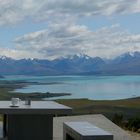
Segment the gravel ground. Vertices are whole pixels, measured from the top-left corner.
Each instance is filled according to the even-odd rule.
[[[135,137],[136,140],[140,140],[140,133],[130,132],[132,131],[127,131],[131,136]]]

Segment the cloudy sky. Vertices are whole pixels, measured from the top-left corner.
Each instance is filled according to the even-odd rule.
[[[0,56],[4,55],[10,57],[18,59],[23,58],[29,58],[52,59],[63,56],[67,55],[71,55],[79,53],[86,54],[93,57],[98,56],[107,58],[111,58],[119,55],[123,53],[128,52],[140,51],[140,0],[0,0]]]

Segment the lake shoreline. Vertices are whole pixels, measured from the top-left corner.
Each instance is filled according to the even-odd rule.
[[[32,100],[41,100],[45,98],[48,99],[54,97],[66,96],[70,96],[72,94],[68,93],[52,93],[48,92],[44,93],[36,92],[26,94],[18,92],[13,92],[18,88],[23,88],[31,84],[34,84],[35,82],[18,81],[0,81],[0,100],[9,100],[13,97],[17,97],[23,100],[27,98],[30,98]],[[51,84],[50,82],[49,84]]]
[[[24,80],[24,85],[26,85],[22,88],[18,88],[13,92],[26,93],[37,92],[44,93],[48,92],[53,93],[71,93],[71,96],[63,97],[63,99],[73,98],[86,98],[100,100],[114,100],[119,99],[134,98],[140,96],[140,76],[48,76],[28,77],[23,76],[17,77],[17,78],[13,76],[13,77],[8,79],[8,77],[5,79],[10,80],[12,79],[17,80]]]
[[[71,99],[83,99],[83,97],[79,98],[72,98],[72,96],[70,96],[74,93],[62,92],[44,92],[46,93],[38,92],[24,93],[18,92],[14,92],[18,89],[22,89],[27,87],[31,85],[52,85],[50,86],[57,84],[62,85],[60,84],[64,84],[64,82],[53,81],[49,82],[44,82],[44,83],[29,81],[29,82],[25,80],[16,80],[10,81],[6,80],[2,80],[1,82],[0,80],[0,90],[1,94],[5,93],[5,97],[3,98],[2,99],[4,99],[14,96],[18,97],[16,96],[18,96],[22,98],[26,97],[30,97],[30,95],[33,99],[37,99],[37,98],[41,99],[43,98],[47,100],[48,98],[51,99],[55,100],[60,99],[66,99],[64,100]],[[87,100],[103,101],[109,101],[126,100],[131,100],[137,98],[137,99],[140,98],[140,97],[137,97],[133,96],[131,97],[119,99],[89,99]],[[0,96],[0,101],[1,99],[1,98]],[[61,98],[58,98],[59,97]]]

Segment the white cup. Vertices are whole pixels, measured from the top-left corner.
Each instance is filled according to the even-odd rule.
[[[11,102],[12,106],[19,106],[19,104],[21,100],[18,98],[11,98]]]

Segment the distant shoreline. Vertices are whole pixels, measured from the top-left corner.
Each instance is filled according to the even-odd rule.
[[[53,98],[53,99],[57,99],[62,98],[62,99],[75,98],[85,98],[99,100],[112,100],[121,99],[134,98],[140,96],[139,92],[140,88],[140,86],[138,86],[140,82],[140,77],[138,76],[132,76],[134,77],[128,76],[101,76],[77,76],[67,76],[69,75],[61,76],[34,76],[16,76],[12,75],[14,76],[6,76],[5,79],[6,80],[10,82],[10,80],[14,80],[10,83],[14,82],[18,84],[19,85],[18,81],[21,85],[10,92],[22,93],[26,93],[37,92],[44,93],[48,92],[57,93],[66,92],[71,93],[71,96],[66,96]],[[1,79],[1,81],[5,81],[3,80]]]
[[[29,98],[33,100],[41,100],[45,98],[57,97],[64,96],[69,96],[72,94],[70,93],[52,93],[48,92],[44,93],[36,92],[26,94],[17,92],[14,92],[15,89],[16,91],[16,89],[25,87],[31,84],[40,84],[36,82],[17,81],[0,81],[0,100],[9,100],[13,97],[17,97],[21,99],[24,99]],[[54,83],[45,83],[48,84],[56,84],[56,82]]]
[[[5,99],[10,99],[10,97],[14,96],[18,97],[18,96],[22,98],[30,97],[31,95],[31,98],[36,99],[38,98],[39,99],[56,97],[57,100],[57,97],[64,96],[70,96],[72,95],[72,93],[52,93],[48,92],[44,93],[38,92],[27,93],[13,92],[17,89],[20,89],[30,85],[35,85],[33,84],[40,85],[48,85],[59,84],[63,84],[63,82],[48,82],[44,83],[34,82],[29,82],[25,80],[17,80],[11,81],[7,80],[4,80],[0,81],[0,100]],[[106,99],[101,100],[95,99],[96,102],[97,101],[109,101],[126,100],[139,99],[140,97],[128,97],[130,98],[120,99],[108,99],[104,100]],[[78,99],[83,99],[81,98],[75,98]],[[71,96],[68,98],[71,99]],[[64,100],[68,100],[66,99],[64,98]],[[74,100],[74,99],[73,97],[72,100]],[[52,99],[53,100],[56,98]],[[94,99],[90,99],[93,100],[94,100]],[[6,95],[3,95],[4,94]]]

